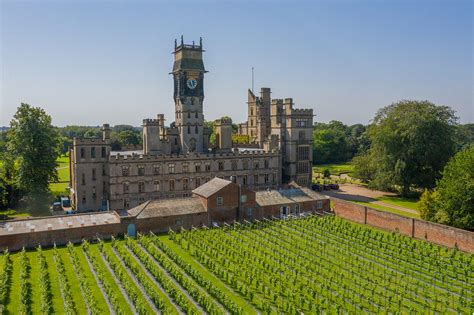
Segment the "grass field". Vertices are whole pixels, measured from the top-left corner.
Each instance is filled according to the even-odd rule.
[[[57,159],[58,165],[57,169],[58,175],[58,182],[52,182],[49,184],[49,188],[53,196],[63,195],[67,197],[68,193],[66,190],[68,186],[70,177],[69,162],[69,156],[62,156]]]
[[[411,239],[398,234],[379,231],[331,216],[275,221],[266,221],[209,229],[197,229],[159,236],[149,235],[137,238],[40,250],[0,255],[0,312],[9,314],[32,313],[51,313],[130,314],[134,312],[140,314],[160,313],[173,314],[252,314],[379,313],[448,313],[469,314],[474,310],[474,256]]]
[[[346,174],[350,176],[352,176],[352,175],[354,171],[354,166],[350,163],[352,162],[344,162],[346,163],[325,164],[314,165],[313,168],[313,172],[319,173],[323,173],[326,168],[330,171],[331,175],[337,175]]]
[[[361,205],[373,208],[379,210],[396,214],[407,217],[419,219],[421,218],[419,214],[415,214],[410,212],[404,211],[387,206],[384,206],[368,202],[352,201],[354,202]],[[415,210],[417,209],[412,209]]]

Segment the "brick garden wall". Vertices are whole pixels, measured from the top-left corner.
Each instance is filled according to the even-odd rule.
[[[453,248],[457,246],[461,250],[474,254],[474,233],[472,232],[447,226],[412,218],[403,217],[399,215],[381,211],[368,207],[363,206],[336,198],[331,198],[334,212],[339,217],[355,222],[390,231],[398,232],[413,238],[424,240],[440,245]]]
[[[80,243],[84,239],[91,240],[95,240],[99,238],[104,239],[109,239],[113,236],[126,233],[127,226],[120,223],[112,223],[112,224],[73,228],[54,230],[31,232],[0,236],[0,250],[4,250],[8,248],[9,251],[14,251],[21,250],[23,247],[28,248],[34,248],[40,245],[43,247],[53,246],[54,244],[59,245],[64,245],[69,242],[76,243]]]

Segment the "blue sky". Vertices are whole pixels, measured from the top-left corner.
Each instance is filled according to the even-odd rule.
[[[251,84],[251,67],[255,67],[255,88],[272,87],[272,98],[293,97],[296,107],[313,107],[316,121],[340,120],[346,123],[368,123],[378,109],[402,99],[425,99],[454,108],[463,123],[474,121],[473,86],[473,1],[340,1],[218,1],[168,2],[146,1],[1,1],[1,102],[0,125],[7,125],[20,102],[43,107],[53,118],[53,123],[60,126],[69,124],[98,125],[103,123],[140,125],[143,119],[163,112],[169,124],[174,118],[171,71],[174,40],[183,34],[185,42],[198,41],[202,35],[205,51],[204,60],[208,73],[205,80],[205,118],[209,120],[229,114],[236,123],[245,120],[247,90]]]

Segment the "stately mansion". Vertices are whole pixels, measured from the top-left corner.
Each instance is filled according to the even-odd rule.
[[[112,209],[116,210],[129,209],[147,201],[189,196],[193,190],[215,177],[230,180],[242,187],[254,190],[277,189],[286,183],[294,182],[301,186],[310,186],[312,177],[312,137],[313,109],[296,109],[291,98],[272,100],[270,88],[262,88],[259,96],[248,90],[248,121],[238,124],[237,134],[248,140],[245,144],[233,143],[232,119],[226,118],[215,120],[216,143],[210,143],[211,130],[204,125],[204,76],[206,72],[203,61],[202,39],[198,44],[184,44],[182,38],[180,43],[175,42],[173,69],[171,73],[174,81],[173,99],[175,104],[175,121],[166,127],[164,114],[158,114],[156,118],[143,120],[143,150],[125,151],[111,151],[110,126],[105,123],[102,128],[102,139],[74,139],[70,155],[71,181],[71,198],[74,209],[81,211]]]

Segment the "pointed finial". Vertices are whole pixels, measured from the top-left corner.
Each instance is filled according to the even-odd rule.
[[[181,35],[181,45],[185,44],[184,43],[183,39],[183,35]]]
[[[192,44],[194,49],[195,43],[194,39],[192,43],[194,44]]]
[[[202,37],[200,37],[200,46],[202,49]]]
[[[177,39],[175,39],[175,50],[177,47]]]

